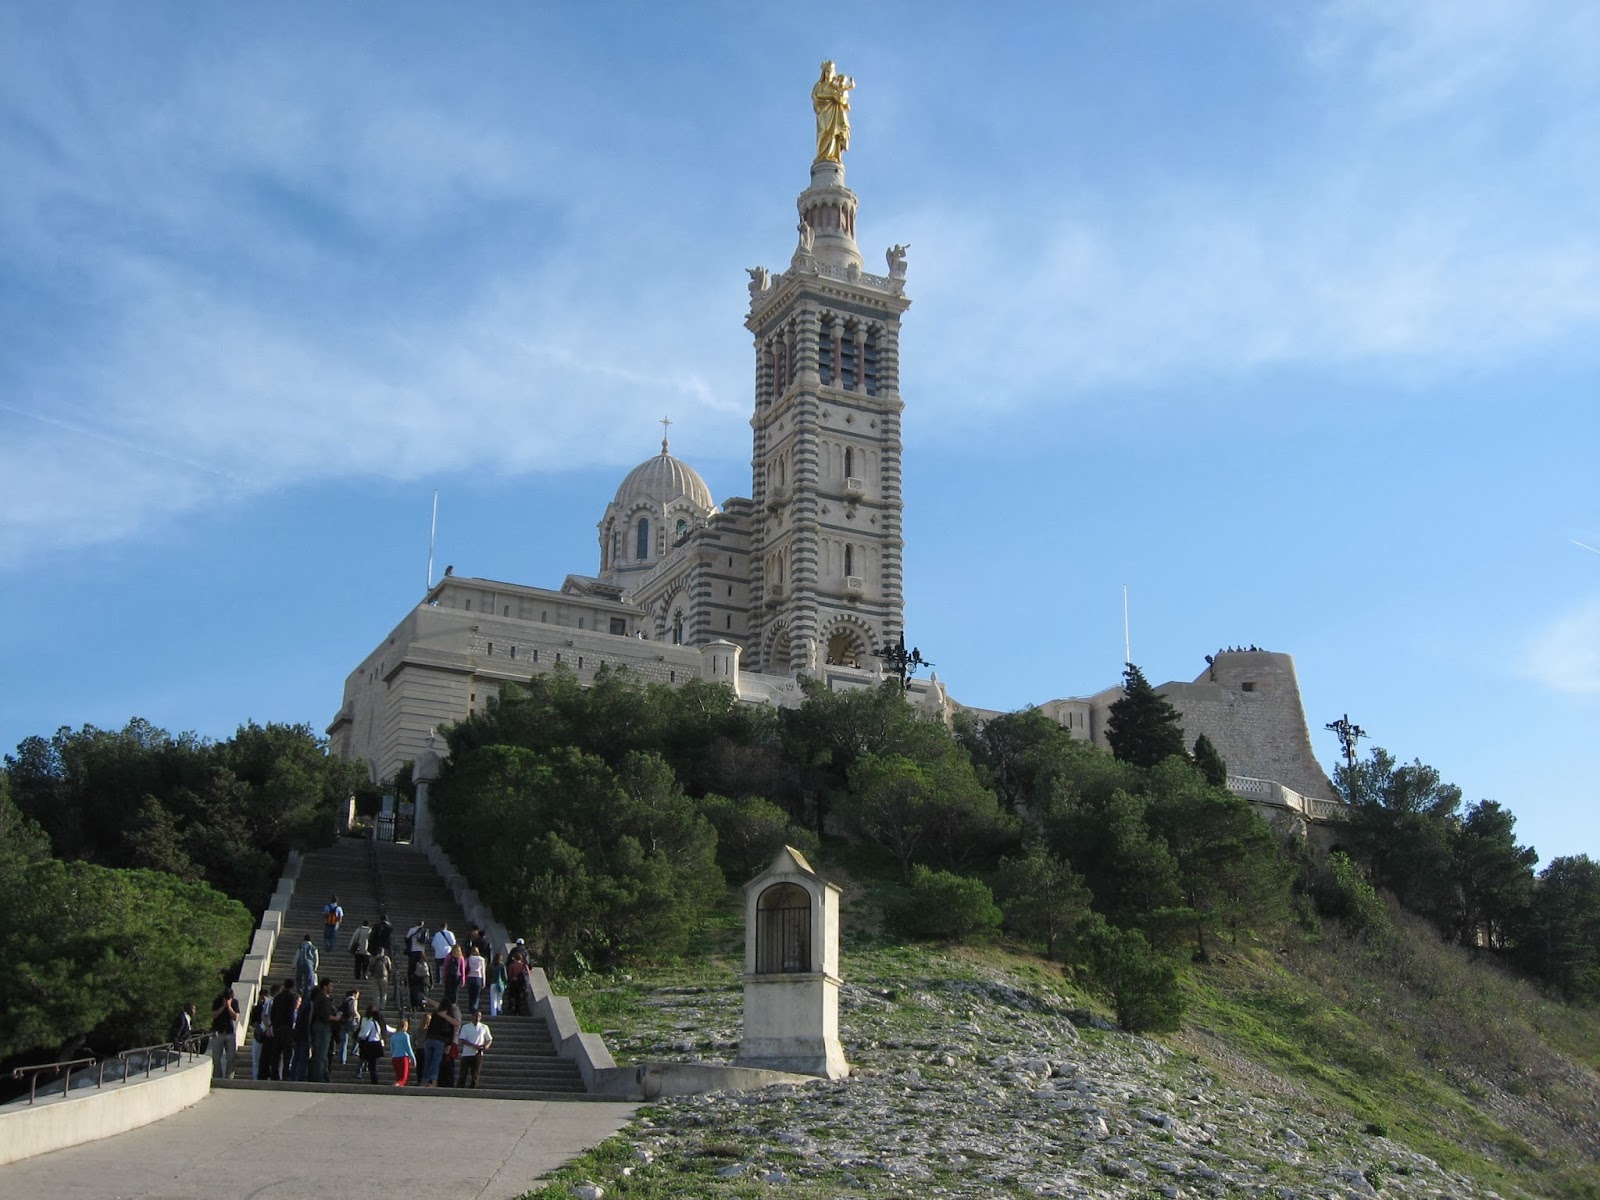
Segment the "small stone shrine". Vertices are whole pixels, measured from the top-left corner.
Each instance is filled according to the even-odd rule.
[[[838,1079],[850,1073],[838,1035],[839,960],[838,956],[840,888],[822,880],[799,851],[786,845],[767,870],[745,886],[746,936],[744,983],[744,1033],[736,1065]]]

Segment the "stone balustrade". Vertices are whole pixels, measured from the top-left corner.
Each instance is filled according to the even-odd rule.
[[[1291,810],[1310,821],[1327,822],[1347,820],[1348,805],[1340,801],[1305,796],[1275,781],[1242,776],[1228,775],[1227,786],[1230,791],[1254,804]]]

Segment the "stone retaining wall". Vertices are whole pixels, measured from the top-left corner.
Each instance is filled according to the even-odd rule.
[[[200,1055],[169,1069],[96,1088],[76,1089],[68,1097],[48,1097],[29,1105],[23,1100],[0,1110],[0,1165],[129,1131],[176,1113],[203,1100],[209,1092],[213,1068],[210,1055]]]

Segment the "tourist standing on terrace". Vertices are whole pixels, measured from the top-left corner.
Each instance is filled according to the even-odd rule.
[[[286,981],[273,1001],[271,1010],[273,1058],[270,1065],[268,1078],[287,1082],[291,1078],[292,1057],[296,1019],[302,998],[295,990],[292,981]]]
[[[214,1077],[229,1078],[233,1072],[236,1036],[236,1025],[239,1018],[239,1011],[232,986],[228,986],[213,1002],[210,1027],[212,1034],[210,1045],[214,1068]]]
[[[481,1021],[481,1013],[476,1007],[469,1012],[467,1020],[460,1028],[457,1039],[460,1055],[456,1088],[475,1088],[479,1086],[484,1053],[492,1044],[492,1036],[488,1026]]]
[[[276,1063],[272,1039],[271,1010],[275,998],[281,987],[264,984],[262,997],[256,1001],[251,1017],[255,1035],[252,1041],[252,1077],[258,1080],[272,1078],[271,1065]]]

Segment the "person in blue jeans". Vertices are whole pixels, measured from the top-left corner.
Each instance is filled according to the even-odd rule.
[[[339,929],[344,913],[337,896],[333,895],[329,903],[323,907],[324,933],[324,948],[330,952],[334,950]]]
[[[427,1022],[423,1044],[423,1055],[421,1085],[425,1087],[437,1087],[441,1063],[450,1044],[455,1040],[461,1021],[455,1005],[440,1005],[433,1010]]]
[[[329,1083],[329,1062],[331,1055],[332,1040],[340,1024],[339,1011],[331,995],[331,980],[323,979],[313,994],[312,1001],[311,1034],[307,1079],[312,1082]]]

